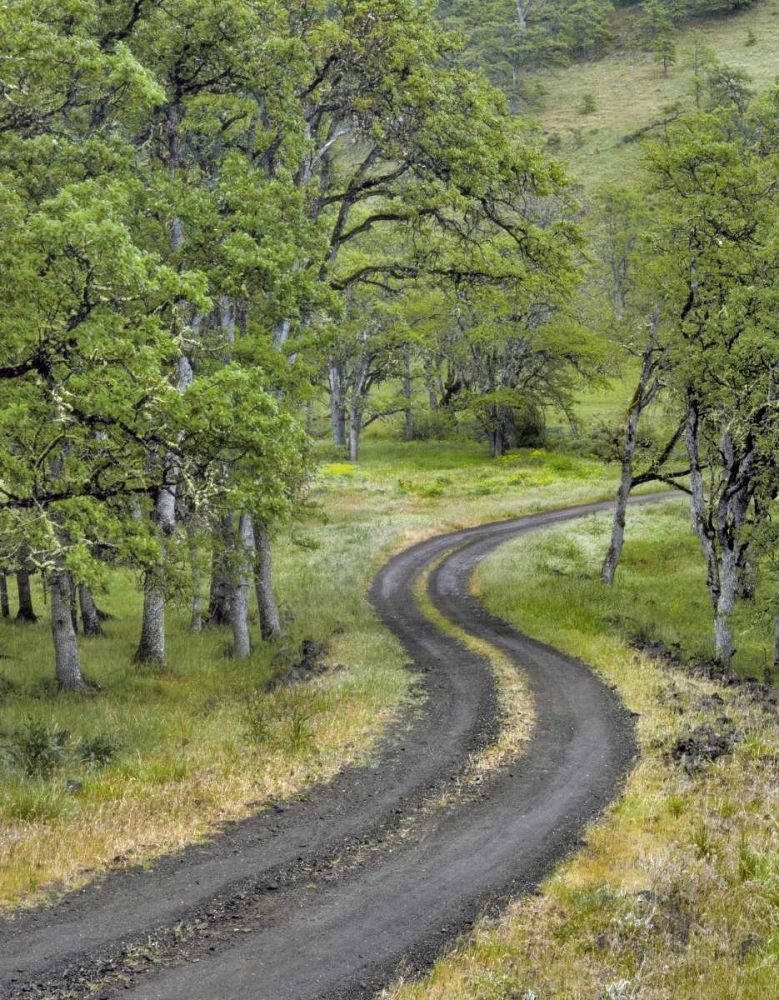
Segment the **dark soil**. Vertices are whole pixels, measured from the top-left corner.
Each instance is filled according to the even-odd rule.
[[[732,753],[735,745],[743,736],[728,716],[722,716],[713,724],[704,724],[690,729],[674,743],[669,752],[670,759],[680,765],[689,775],[703,770],[710,764],[719,759]]]

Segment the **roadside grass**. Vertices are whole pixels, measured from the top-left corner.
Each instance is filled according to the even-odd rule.
[[[584,659],[616,685],[628,708],[637,713],[641,754],[620,799],[585,834],[586,846],[545,881],[540,894],[517,901],[496,921],[486,919],[420,983],[398,983],[382,995],[397,1000],[684,1000],[760,1000],[779,995],[779,726],[776,709],[753,702],[745,688],[720,686],[631,648],[627,641],[637,628],[643,636],[683,642],[694,651],[709,627],[703,604],[704,582],[682,503],[630,511],[625,559],[613,591],[599,585],[598,570],[609,518],[600,516],[522,538],[499,548],[478,570],[478,588],[492,610],[526,632]],[[711,763],[683,757],[680,764],[669,758],[669,748],[698,727],[738,734],[732,752]],[[739,628],[741,670],[751,672],[761,663],[762,640]]]
[[[250,660],[237,663],[229,658],[229,630],[213,629],[192,637],[186,608],[172,608],[168,617],[169,669],[162,673],[141,670],[130,663],[139,633],[141,596],[133,578],[118,574],[99,602],[114,618],[105,624],[107,639],[80,640],[85,674],[102,689],[91,697],[63,696],[55,693],[47,613],[40,590],[34,595],[42,620],[35,626],[0,623],[0,821],[0,905],[38,902],[46,893],[82,884],[109,866],[139,863],[214,833],[223,823],[244,817],[277,799],[297,795],[369,752],[410,693],[412,683],[401,647],[380,625],[367,601],[366,590],[377,567],[393,552],[425,536],[475,523],[612,494],[616,472],[598,461],[558,451],[524,450],[492,462],[481,445],[432,441],[407,444],[368,437],[360,464],[353,466],[323,447],[321,471],[312,487],[308,512],[276,541],[276,582],[287,634],[280,643],[259,644]],[[298,659],[303,638],[327,644],[326,671],[303,684],[266,690],[268,681]],[[19,747],[30,740],[30,725],[55,761],[29,774]],[[110,743],[110,749],[85,761],[81,749],[87,739],[93,749]]]
[[[753,6],[737,13],[685,22],[673,35],[677,53],[676,64],[665,74],[651,52],[619,50],[598,60],[582,62],[535,77],[545,90],[538,116],[545,135],[552,140],[554,154],[569,162],[573,176],[588,189],[605,181],[622,182],[625,177],[640,178],[641,143],[624,143],[625,137],[665,116],[668,107],[678,103],[690,109],[694,108],[693,73],[693,53],[696,39],[711,49],[720,62],[749,73],[757,90],[769,88],[777,77],[776,53],[779,46],[779,0],[759,0]],[[619,31],[634,34],[638,10],[620,12]],[[580,114],[581,96],[588,93],[594,95],[596,110],[586,115]],[[746,44],[752,31],[755,44]]]

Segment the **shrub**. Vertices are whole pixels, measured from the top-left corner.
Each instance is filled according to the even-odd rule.
[[[451,440],[462,436],[455,416],[451,409],[443,408],[435,411],[425,410],[414,413],[413,430],[414,440],[426,441],[431,440]]]
[[[583,94],[579,110],[581,115],[588,115],[594,113],[597,109],[597,105],[595,95],[592,93],[588,92]]]
[[[25,723],[15,730],[7,749],[7,754],[14,766],[21,770],[29,777],[49,775],[64,762],[67,753],[66,746],[70,735],[30,716]]]
[[[75,755],[82,764],[91,769],[108,765],[113,759],[120,748],[120,742],[108,734],[98,734],[92,737],[82,737],[75,746]]]

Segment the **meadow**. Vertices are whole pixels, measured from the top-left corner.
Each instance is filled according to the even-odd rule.
[[[776,53],[779,46],[779,0],[762,0],[749,8],[730,15],[688,21],[675,32],[676,61],[666,74],[652,53],[642,51],[637,41],[639,8],[619,11],[615,17],[613,51],[601,59],[574,63],[566,68],[546,71],[534,79],[541,91],[536,116],[552,152],[568,163],[572,175],[587,194],[604,182],[624,183],[627,177],[633,183],[640,183],[642,151],[640,142],[630,140],[636,133],[665,119],[676,109],[693,110],[695,106],[694,67],[696,46],[708,49],[719,62],[750,75],[754,91],[763,91],[774,85],[777,75]],[[594,98],[594,110],[583,114],[583,103],[586,93]]]

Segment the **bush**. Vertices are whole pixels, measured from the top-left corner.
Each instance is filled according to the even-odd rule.
[[[70,735],[30,716],[24,724],[15,730],[7,749],[7,754],[12,764],[29,777],[48,776],[64,762],[67,754],[66,745]]]
[[[435,411],[427,410],[415,412],[413,420],[414,440],[426,441],[431,440],[451,440],[462,436],[456,417],[450,409],[443,408]]]
[[[105,766],[113,760],[121,744],[109,734],[100,734],[90,737],[82,737],[73,744],[69,732],[57,729],[53,724],[47,724],[30,716],[25,723],[16,729],[5,749],[5,756],[12,767],[29,777],[46,778],[69,762],[90,769]]]
[[[592,93],[588,92],[583,94],[579,110],[581,115],[588,115],[594,113],[597,109],[597,105],[595,95]]]
[[[120,742],[108,734],[98,734],[92,737],[82,737],[75,746],[75,754],[80,763],[91,769],[108,765],[113,759],[120,748]]]

